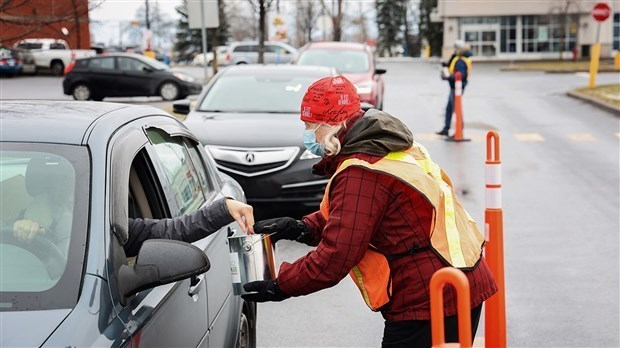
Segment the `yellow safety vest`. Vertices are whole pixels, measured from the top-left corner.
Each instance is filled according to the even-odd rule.
[[[422,194],[433,207],[433,220],[429,232],[431,249],[448,265],[464,270],[473,269],[481,258],[484,241],[476,223],[458,201],[449,178],[437,164],[432,161],[428,152],[422,145],[415,143],[412,147],[405,151],[391,153],[373,164],[356,158],[346,159],[339,167],[328,183],[320,207],[322,213],[327,220],[329,216],[329,192],[332,181],[343,170],[351,166],[358,166],[389,175],[398,179]],[[367,251],[361,262],[348,272],[359,289],[366,303],[372,310],[377,311],[389,302],[391,295],[391,278],[388,260],[371,246]]]
[[[455,70],[454,71],[456,63],[458,60],[462,60],[466,63],[467,67],[467,77],[469,78],[470,75],[472,70],[472,61],[468,57],[462,56],[455,56],[452,60],[449,65],[449,71],[451,75],[454,74]]]

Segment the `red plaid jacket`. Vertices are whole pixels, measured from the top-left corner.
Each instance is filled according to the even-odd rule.
[[[336,285],[361,260],[370,243],[386,256],[404,253],[416,244],[420,247],[428,246],[430,242],[428,234],[432,220],[432,207],[421,194],[395,178],[358,167],[352,166],[339,173],[332,183],[330,191],[330,214],[327,222],[319,211],[302,218],[313,234],[313,243],[317,248],[295,262],[282,264],[278,278],[279,287],[285,293],[292,296],[306,295]],[[393,321],[430,319],[430,304],[429,285],[431,276],[439,269],[447,266],[428,248],[414,255],[405,256],[390,262],[393,286],[391,301],[382,312],[385,319]],[[484,257],[474,270],[465,272],[470,282],[472,308],[478,306],[497,291],[497,286]],[[444,288],[444,312],[446,316],[456,315],[456,294],[450,286]],[[382,157],[359,153],[348,156],[338,156],[328,165],[327,173],[333,173],[338,164],[348,158],[355,157],[373,163]]]

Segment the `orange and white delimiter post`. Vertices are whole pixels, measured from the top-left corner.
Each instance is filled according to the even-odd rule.
[[[499,136],[497,132],[489,131],[486,138],[486,199],[485,222],[485,237],[486,241],[485,256],[498,285],[498,292],[486,301],[485,316],[485,347],[506,347],[506,315],[505,290],[503,236],[503,218],[501,189],[502,191],[500,148]]]
[[[463,272],[456,268],[450,267],[445,267],[435,272],[432,277],[429,285],[430,295],[432,347],[435,348],[460,347],[472,347],[471,317],[470,298],[470,288],[468,278]],[[446,284],[450,284],[455,288],[457,296],[458,331],[459,343],[445,343],[443,299],[443,289]]]

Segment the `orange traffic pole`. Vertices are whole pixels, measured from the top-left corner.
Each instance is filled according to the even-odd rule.
[[[454,109],[455,129],[455,133],[453,137],[449,137],[445,140],[459,142],[469,141],[472,139],[465,139],[463,133],[463,125],[462,102],[462,93],[463,89],[462,84],[462,74],[459,72],[455,72],[455,86]]]
[[[462,271],[452,267],[445,267],[435,272],[432,277],[429,285],[430,291],[431,320],[432,340],[432,347],[472,347],[471,315],[470,300],[470,288],[468,279]],[[459,344],[446,344],[445,340],[444,325],[443,294],[443,287],[449,283],[455,288],[457,296],[457,307]]]
[[[486,241],[485,256],[491,270],[497,282],[498,292],[486,301],[485,314],[485,347],[506,347],[507,342],[506,335],[506,315],[505,292],[503,237],[503,217],[501,201],[501,169],[499,136],[497,132],[491,130],[487,133],[486,162],[486,199],[485,222],[485,237]]]

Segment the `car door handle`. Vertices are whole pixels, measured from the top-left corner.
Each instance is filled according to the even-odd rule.
[[[203,283],[205,278],[204,274],[199,275],[191,277],[190,282],[190,287],[188,291],[188,295],[192,297],[200,292],[202,283]]]

